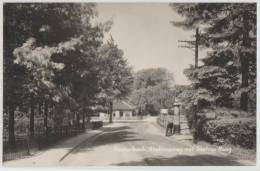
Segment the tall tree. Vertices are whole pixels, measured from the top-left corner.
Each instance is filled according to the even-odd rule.
[[[62,96],[72,100],[69,96],[71,92],[75,88],[76,82],[71,81],[71,77],[67,75],[70,67],[78,67],[79,69],[72,72],[78,76],[87,72],[82,70],[83,67],[88,68],[89,64],[85,66],[90,55],[93,58],[98,55],[92,55],[97,52],[97,47],[101,44],[104,30],[103,25],[99,25],[93,26],[90,21],[96,14],[95,5],[90,3],[86,4],[72,3],[19,3],[6,3],[4,6],[4,103],[5,109],[9,114],[9,138],[10,142],[14,142],[14,110],[18,104],[26,99],[30,99],[31,113],[30,122],[31,132],[33,132],[34,124],[34,109],[36,100],[46,102],[51,99],[57,100]],[[80,67],[80,60],[86,62]],[[14,55],[13,55],[14,48],[18,48]],[[81,45],[77,40],[82,41]],[[23,54],[28,53],[29,55]]]
[[[104,69],[101,70],[99,75],[101,92],[99,97],[103,97],[108,104],[109,108],[109,119],[111,124],[112,120],[113,101],[117,100],[121,100],[127,97],[131,92],[133,80],[131,68],[129,67],[127,62],[126,59],[124,59],[122,50],[118,48],[114,41],[112,37],[111,37],[106,44],[105,44],[101,47],[99,52],[100,54],[101,62],[100,60],[101,64],[100,66]]]
[[[13,54],[13,50],[24,43],[27,38],[32,35],[32,27],[30,27],[30,19],[32,16],[28,14],[32,11],[28,7],[24,7],[18,4],[9,4],[5,3],[3,7],[3,22],[4,26],[3,27],[4,34],[3,40],[4,58],[3,62],[4,62],[3,68],[4,90],[4,107],[5,111],[7,111],[9,119],[9,124],[8,122],[9,130],[9,140],[10,144],[14,144],[15,140],[14,133],[14,111],[19,104],[21,103],[24,96],[25,89],[23,85],[27,80],[27,75],[26,71],[23,67],[13,63],[14,58]]]
[[[247,111],[248,109],[248,93],[251,89],[250,83],[251,85],[255,85],[256,79],[254,71],[255,71],[256,47],[256,3],[193,3],[191,4],[188,3],[184,4],[171,4],[172,9],[185,18],[183,21],[174,21],[173,24],[187,29],[191,29],[199,27],[202,31],[200,34],[200,38],[199,42],[202,47],[208,47],[212,49],[214,53],[210,53],[208,56],[214,58],[215,54],[232,53],[231,57],[234,57],[226,62],[229,63],[239,64],[238,67],[241,77],[240,92],[241,93],[240,100],[240,109]],[[219,55],[219,57],[224,58],[227,56],[225,55]]]

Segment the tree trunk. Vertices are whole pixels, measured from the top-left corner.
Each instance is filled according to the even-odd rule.
[[[47,135],[48,121],[48,100],[45,100],[44,107],[44,125],[46,132]]]
[[[42,104],[39,100],[38,107],[38,113],[39,115],[37,116],[41,116],[42,114]],[[47,131],[43,130],[44,133]],[[40,131],[41,133],[41,130]]]
[[[109,102],[109,123],[112,123],[113,121],[113,102],[111,102],[113,101]]]
[[[141,105],[139,108],[139,113],[140,119],[143,119],[143,111]]]
[[[15,124],[14,117],[14,108],[13,104],[10,104],[9,109],[9,116],[8,120],[9,119],[8,123],[9,139],[9,141],[8,139],[10,145],[13,146],[15,146],[15,140],[14,125]]]
[[[80,120],[79,113],[77,111],[76,115],[77,129],[80,129]]]
[[[248,87],[248,81],[249,67],[249,63],[247,59],[245,58],[247,57],[241,57],[241,69],[242,79],[241,88],[245,88]],[[240,106],[241,110],[248,111],[248,93],[246,92],[242,92],[241,95],[240,102]]]
[[[34,103],[35,105],[33,97],[31,97],[31,105],[30,120],[30,135],[33,136],[34,134],[34,119],[35,111],[34,110],[35,106]]]
[[[42,105],[40,101],[38,104],[38,107],[39,117],[42,113]]]
[[[193,130],[192,129],[193,133],[193,143],[196,144],[197,144],[198,140],[198,127],[197,118],[198,120],[197,116],[198,108],[199,108],[198,103],[197,105],[193,105],[192,108],[193,116],[193,120],[192,124]]]
[[[84,130],[85,128],[85,112],[86,110],[84,108],[82,115],[83,122],[83,126],[82,126]]]
[[[249,58],[248,60],[247,55],[244,51],[243,53],[242,51],[240,59],[241,65],[241,71],[242,79],[241,88],[245,88],[248,87],[249,67]],[[248,15],[246,11],[243,15],[243,45],[246,49],[247,48],[250,46],[249,43],[249,36],[248,19]],[[241,93],[240,102],[240,108],[241,110],[248,111],[248,92],[243,92]]]

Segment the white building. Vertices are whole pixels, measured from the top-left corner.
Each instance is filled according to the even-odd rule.
[[[137,114],[136,108],[130,104],[124,101],[115,101],[113,104],[113,113],[112,111],[113,116],[113,120],[127,120],[136,119],[140,119],[140,118]],[[100,119],[108,119],[109,117],[110,116],[106,113],[100,113],[99,115]]]

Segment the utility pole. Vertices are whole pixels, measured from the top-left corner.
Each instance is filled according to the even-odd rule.
[[[195,68],[198,68],[198,52],[199,36],[199,30],[200,29],[196,28],[195,40],[179,40],[178,42],[182,43],[186,43],[186,45],[181,45],[177,47],[183,48],[187,48],[193,50],[195,50]],[[198,139],[198,132],[197,117],[198,105],[194,104],[193,107],[193,143],[196,144]]]
[[[195,49],[195,65],[194,65],[196,69],[198,66],[198,52],[199,36],[199,30],[200,29],[196,28],[195,40],[178,40],[179,43],[187,43],[183,45],[180,45],[177,47],[182,48],[186,48],[190,49],[194,51]]]
[[[195,68],[199,67],[198,66],[198,44],[199,34],[199,30],[200,29],[196,28],[195,42]]]

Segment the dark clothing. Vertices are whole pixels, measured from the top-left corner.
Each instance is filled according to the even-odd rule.
[[[173,125],[174,127],[173,122],[168,122],[166,129],[166,132],[165,137],[166,135],[167,137],[170,130],[170,134],[171,136],[174,132]]]

